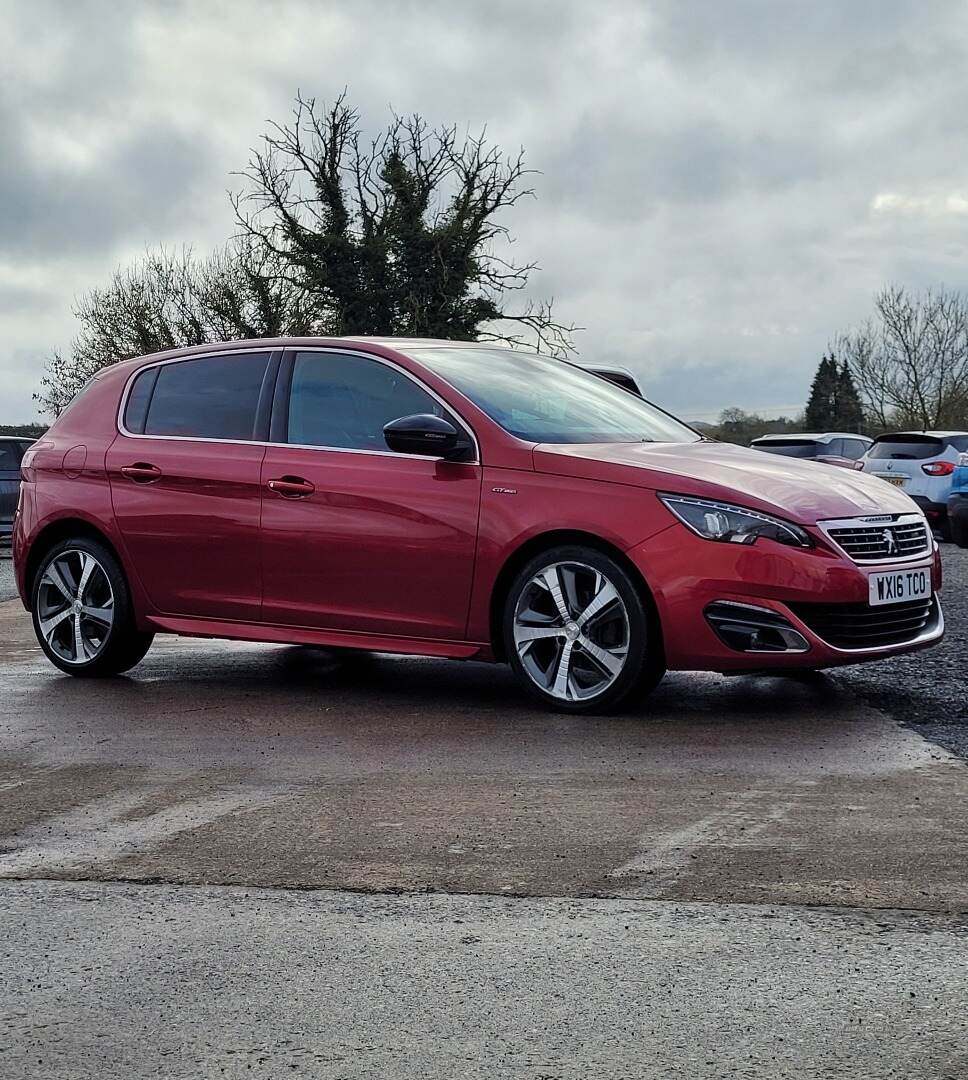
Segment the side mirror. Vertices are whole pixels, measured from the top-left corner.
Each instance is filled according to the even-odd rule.
[[[472,446],[470,439],[456,428],[450,421],[432,414],[417,414],[396,419],[385,425],[383,430],[386,444],[393,452],[439,457],[455,461],[465,456]]]

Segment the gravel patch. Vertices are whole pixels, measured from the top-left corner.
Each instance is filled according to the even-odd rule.
[[[923,651],[831,672],[835,680],[846,685],[870,704],[898,720],[908,724],[926,738],[968,759],[968,663],[965,656],[965,640],[968,629],[968,550],[942,543],[944,575],[942,602],[946,624],[946,636],[940,644]]]
[[[0,602],[11,600],[18,597],[14,580],[13,565],[8,549],[0,548]]]

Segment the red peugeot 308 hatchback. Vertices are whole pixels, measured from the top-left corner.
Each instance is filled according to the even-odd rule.
[[[904,493],[877,478],[709,441],[656,407],[576,367],[543,356],[473,343],[379,339],[289,339],[221,344],[144,357],[105,368],[26,454],[14,542],[18,586],[44,652],[56,666],[74,675],[110,675],[137,665],[158,632],[510,662],[526,691],[560,711],[602,710],[655,685],[667,668],[728,672],[820,668],[890,655],[936,642],[943,633],[937,546],[921,512]]]

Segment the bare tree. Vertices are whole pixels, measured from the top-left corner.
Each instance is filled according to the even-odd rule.
[[[179,253],[163,250],[148,253],[137,263],[116,271],[108,287],[91,290],[78,303],[74,312],[81,325],[68,354],[56,353],[49,359],[37,398],[45,411],[57,416],[86,381],[104,366],[143,354],[214,341],[313,333],[314,325],[305,294],[286,279],[272,254],[244,242],[232,243],[208,258],[198,260],[188,248]]]
[[[572,350],[571,334],[576,328],[555,322],[551,302],[523,304],[517,311],[506,306],[506,295],[523,292],[536,263],[514,264],[506,254],[510,238],[500,214],[532,194],[522,154],[507,158],[483,136],[460,139],[454,126],[430,130],[422,117],[394,118],[382,135],[367,143],[362,136],[358,113],[347,104],[344,94],[329,109],[318,108],[315,100],[298,97],[290,125],[273,125],[242,174],[245,188],[232,199],[242,236],[277,261],[287,282],[309,296],[319,332],[330,334],[387,334],[527,343],[560,356]]]
[[[915,427],[922,430],[964,426],[968,419],[968,300],[963,294],[942,288],[912,296],[902,287],[890,286],[875,296],[875,317],[837,339],[837,350],[848,363],[864,403],[865,414],[879,427]]]

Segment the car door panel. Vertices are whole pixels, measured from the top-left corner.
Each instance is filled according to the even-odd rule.
[[[466,629],[476,547],[482,471],[479,465],[386,451],[381,428],[389,420],[439,407],[428,391],[399,369],[370,357],[300,353],[286,358],[279,384],[288,376],[292,390],[273,414],[273,440],[281,436],[276,413],[280,408],[285,418],[284,433],[291,445],[269,445],[262,467],[263,618],[266,622],[403,636],[462,639]],[[350,445],[315,447],[323,441]],[[300,364],[310,373],[300,379]]]
[[[459,639],[464,635],[469,604],[481,486],[481,467],[422,458],[271,446],[261,467],[264,486],[275,478],[298,477],[314,486],[312,494],[294,499],[265,489],[262,526],[265,592],[263,619],[270,622],[400,635]]]
[[[132,564],[152,604],[162,613],[249,621],[258,619],[261,606],[260,558],[258,541],[261,505],[260,468],[266,447],[262,445],[141,438],[135,439],[120,435],[108,451],[106,460],[116,521]],[[123,473],[133,466],[153,466],[160,475],[148,481]]]
[[[132,565],[151,603],[163,614],[254,621],[261,614],[261,562],[259,540],[262,492],[260,471],[281,350],[250,349],[168,361],[141,369],[128,386],[122,406],[120,433],[109,449],[106,460],[116,521]]]

